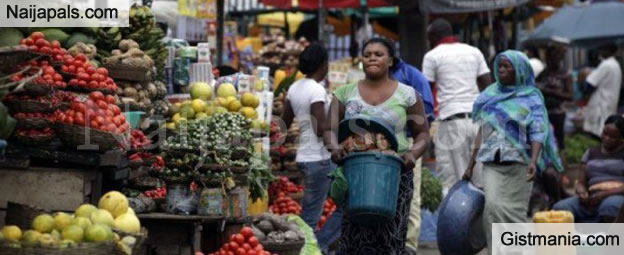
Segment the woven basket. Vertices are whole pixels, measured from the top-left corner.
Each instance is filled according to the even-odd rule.
[[[87,128],[75,125],[57,124],[56,127],[56,131],[63,144],[76,150],[77,146],[86,145],[87,131],[89,132],[89,143],[92,145],[98,145],[100,151],[107,151],[116,148],[121,144],[127,144],[129,140],[125,134],[120,134],[118,135],[90,128]]]
[[[132,81],[137,81],[139,82],[151,80],[149,73],[149,69],[136,68],[136,67],[123,64],[104,64],[103,67],[107,68],[109,72],[109,76],[114,79],[118,79]]]
[[[40,119],[37,119],[32,118],[28,119],[17,119],[17,128],[26,129],[40,129],[48,127],[50,127],[52,124],[49,120],[44,118]]]
[[[49,212],[37,207],[29,205],[8,201],[7,204],[6,221],[6,225],[15,225],[23,229],[30,229],[32,222],[36,216],[45,213],[49,213]]]
[[[266,251],[277,254],[282,255],[299,255],[301,250],[306,242],[303,240],[300,241],[292,242],[277,243],[271,242],[260,242]]]
[[[61,249],[57,248],[33,247],[22,247],[18,248],[10,246],[10,244],[5,242],[0,242],[0,255],[88,255],[109,255],[116,251],[115,243],[111,242],[95,243],[80,243],[73,247],[65,248]]]
[[[36,137],[30,136],[24,136],[16,135],[15,138],[16,140],[19,144],[29,146],[27,145],[37,146],[46,145],[52,142],[56,136],[55,135],[43,136],[34,136]]]
[[[105,89],[91,89],[73,85],[68,85],[67,88],[67,90],[79,93],[84,93],[88,94],[92,92],[99,91],[106,95],[114,95],[115,93],[116,92],[111,90]]]
[[[18,46],[0,47],[0,70],[2,71],[9,72],[14,71],[16,67],[25,62],[36,59],[49,58],[49,57],[36,52],[30,51],[27,46],[18,45]]]
[[[24,85],[24,89],[28,94],[32,95],[43,96],[51,94],[54,90],[53,89],[50,85],[40,84],[33,82],[28,82]]]
[[[40,112],[41,113],[49,113],[55,110],[54,106],[49,102],[30,101],[16,100],[8,101],[7,104],[13,112],[34,113]]]

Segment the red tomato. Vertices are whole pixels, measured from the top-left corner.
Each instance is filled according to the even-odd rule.
[[[119,115],[121,112],[120,108],[116,105],[115,106],[112,102],[110,106],[109,104],[109,109],[111,109],[114,113],[115,115]],[[125,122],[125,119],[124,120]]]
[[[254,250],[249,250],[248,252],[247,250],[247,255],[257,255],[257,252]]]
[[[37,39],[44,38],[44,34],[41,32],[34,32],[30,35],[30,39],[31,37],[33,41],[34,40],[36,41]]]
[[[24,45],[28,46],[32,46],[34,43],[33,39],[29,38],[25,38],[24,41]]]
[[[232,240],[229,244],[229,250],[232,251],[236,251],[239,247],[240,249],[240,245],[237,242],[233,241]]]
[[[67,124],[74,124],[74,118],[70,115],[66,117],[65,120]]]
[[[107,130],[111,132],[115,132],[117,130],[117,126],[111,121],[112,122],[106,122],[110,124],[107,125]]]
[[[77,116],[74,121],[75,121],[75,124],[81,126],[85,126],[85,120],[83,116]]]
[[[42,47],[48,47],[48,49],[50,45],[49,42],[42,38],[40,38],[35,40],[35,45],[41,48]]]
[[[68,66],[64,65],[62,67],[61,65],[61,70],[64,72],[68,72],[69,70]]]
[[[63,79],[62,75],[61,75],[57,73],[55,73],[54,76],[54,80],[57,81],[63,81]]]
[[[242,248],[238,248],[236,251],[236,255],[247,255],[246,251],[244,251],[246,250]]]
[[[122,127],[120,126],[123,125],[123,121],[122,123],[121,119],[118,118],[118,116],[114,117],[113,120],[114,124],[118,127]]]
[[[229,251],[228,250],[227,255],[235,255],[235,253],[231,251]]]
[[[242,248],[246,251],[248,251],[252,249],[250,245],[248,243],[244,243],[242,246]]]
[[[94,67],[90,66],[89,62],[85,62],[83,65],[83,68],[85,68],[86,72],[91,75],[95,74],[96,73],[96,69]]]
[[[38,47],[35,45],[30,45],[29,48],[29,50],[37,52],[39,51],[39,47]]]
[[[46,74],[41,77],[45,80],[51,80],[53,78],[52,75],[48,74]]]
[[[234,241],[238,243],[239,245],[243,245],[245,242],[245,238],[244,236],[240,234],[236,234],[234,237]]]
[[[80,80],[78,83],[78,85],[82,87],[86,87],[87,86],[87,82],[83,80]]]
[[[94,110],[96,111],[96,116],[106,117],[106,111],[102,109],[98,109]]]
[[[69,73],[76,73],[76,69],[75,66],[71,65],[67,68]]]
[[[90,123],[90,127],[93,128],[98,129],[100,125],[99,125],[98,121],[94,119],[95,120],[91,120]]]
[[[95,92],[91,92],[89,95],[89,98],[95,101],[103,100],[105,96],[104,95],[102,92],[96,91]]]
[[[86,56],[84,54],[80,53],[74,57],[76,58],[74,59],[81,61],[81,62],[85,62],[86,60]]]
[[[259,242],[256,237],[252,235],[253,236],[249,237],[248,241],[249,245],[253,248],[256,248],[259,243]]]
[[[79,72],[77,75],[77,79],[81,80],[86,81],[90,79],[90,76],[88,74]]]
[[[73,67],[75,68],[75,69],[77,73],[83,73],[87,74],[88,77],[90,77],[86,72],[84,68],[81,65],[79,66],[75,64],[74,65]]]
[[[111,118],[115,116],[113,111],[108,109],[106,111],[106,117],[111,117]]]
[[[56,49],[60,48],[60,42],[56,40],[53,40],[51,43],[51,47]]]
[[[245,238],[246,239],[247,239],[253,236],[253,233],[251,228],[246,226],[241,229],[240,234],[242,234]]]
[[[102,116],[99,116],[95,117],[95,119],[97,122],[98,123],[101,125],[106,124],[105,121],[105,120]]]
[[[255,251],[259,252],[263,252],[264,251],[264,247],[260,244],[259,244],[254,247]]]
[[[99,84],[97,81],[91,80],[90,82],[89,80],[89,84],[88,82],[90,88],[98,88]]]
[[[105,77],[109,76],[108,75],[108,70],[105,68],[101,67],[99,68],[98,69],[97,67],[96,72],[104,76]]]
[[[50,47],[46,45],[42,45],[44,46],[40,46],[39,45],[40,49],[39,51],[44,54],[51,54],[53,53]]]
[[[116,100],[114,96],[110,95],[106,95],[105,101],[106,99],[107,103],[111,104],[115,104]]]

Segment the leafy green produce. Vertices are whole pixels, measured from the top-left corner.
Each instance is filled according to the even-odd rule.
[[[586,135],[580,134],[576,134],[565,138],[565,156],[568,164],[580,164],[583,155],[588,149],[600,146],[600,142]]]
[[[276,179],[271,173],[269,166],[271,160],[264,154],[260,156],[256,155],[250,159],[251,164],[247,179],[247,183],[249,188],[251,202],[253,202],[264,197],[269,184]]]
[[[442,186],[439,180],[433,176],[428,168],[423,167],[421,171],[421,197],[422,199],[421,208],[426,209],[432,212],[436,211],[440,204],[442,200]]]

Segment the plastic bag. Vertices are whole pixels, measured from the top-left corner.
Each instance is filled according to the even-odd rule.
[[[305,239],[305,243],[303,247],[300,252],[300,255],[322,255],[321,251],[319,247],[313,230],[304,222],[302,218],[296,215],[289,215],[287,221],[290,223],[294,223],[298,226],[300,231],[303,232]]]
[[[175,206],[174,213],[176,214],[189,215],[196,214],[198,206],[199,200],[199,194],[196,192],[192,192],[190,196],[178,202]]]
[[[330,188],[329,195],[333,200],[337,206],[342,206],[346,202],[346,198],[348,190],[348,182],[344,174],[343,167],[339,167],[329,174],[329,177],[333,180]]]

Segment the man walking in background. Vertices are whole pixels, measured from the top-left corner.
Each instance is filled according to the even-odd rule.
[[[438,19],[430,24],[427,31],[431,49],[425,56],[423,62],[423,74],[432,85],[437,87],[437,98],[439,105],[439,128],[434,138],[436,162],[436,167],[441,177],[443,188],[444,196],[452,186],[461,179],[468,164],[478,129],[472,122],[471,114],[473,104],[480,91],[486,88],[491,82],[490,71],[483,55],[477,48],[457,41],[450,23],[443,19]],[[480,186],[479,174],[481,169],[477,165],[473,179],[475,185]]]

